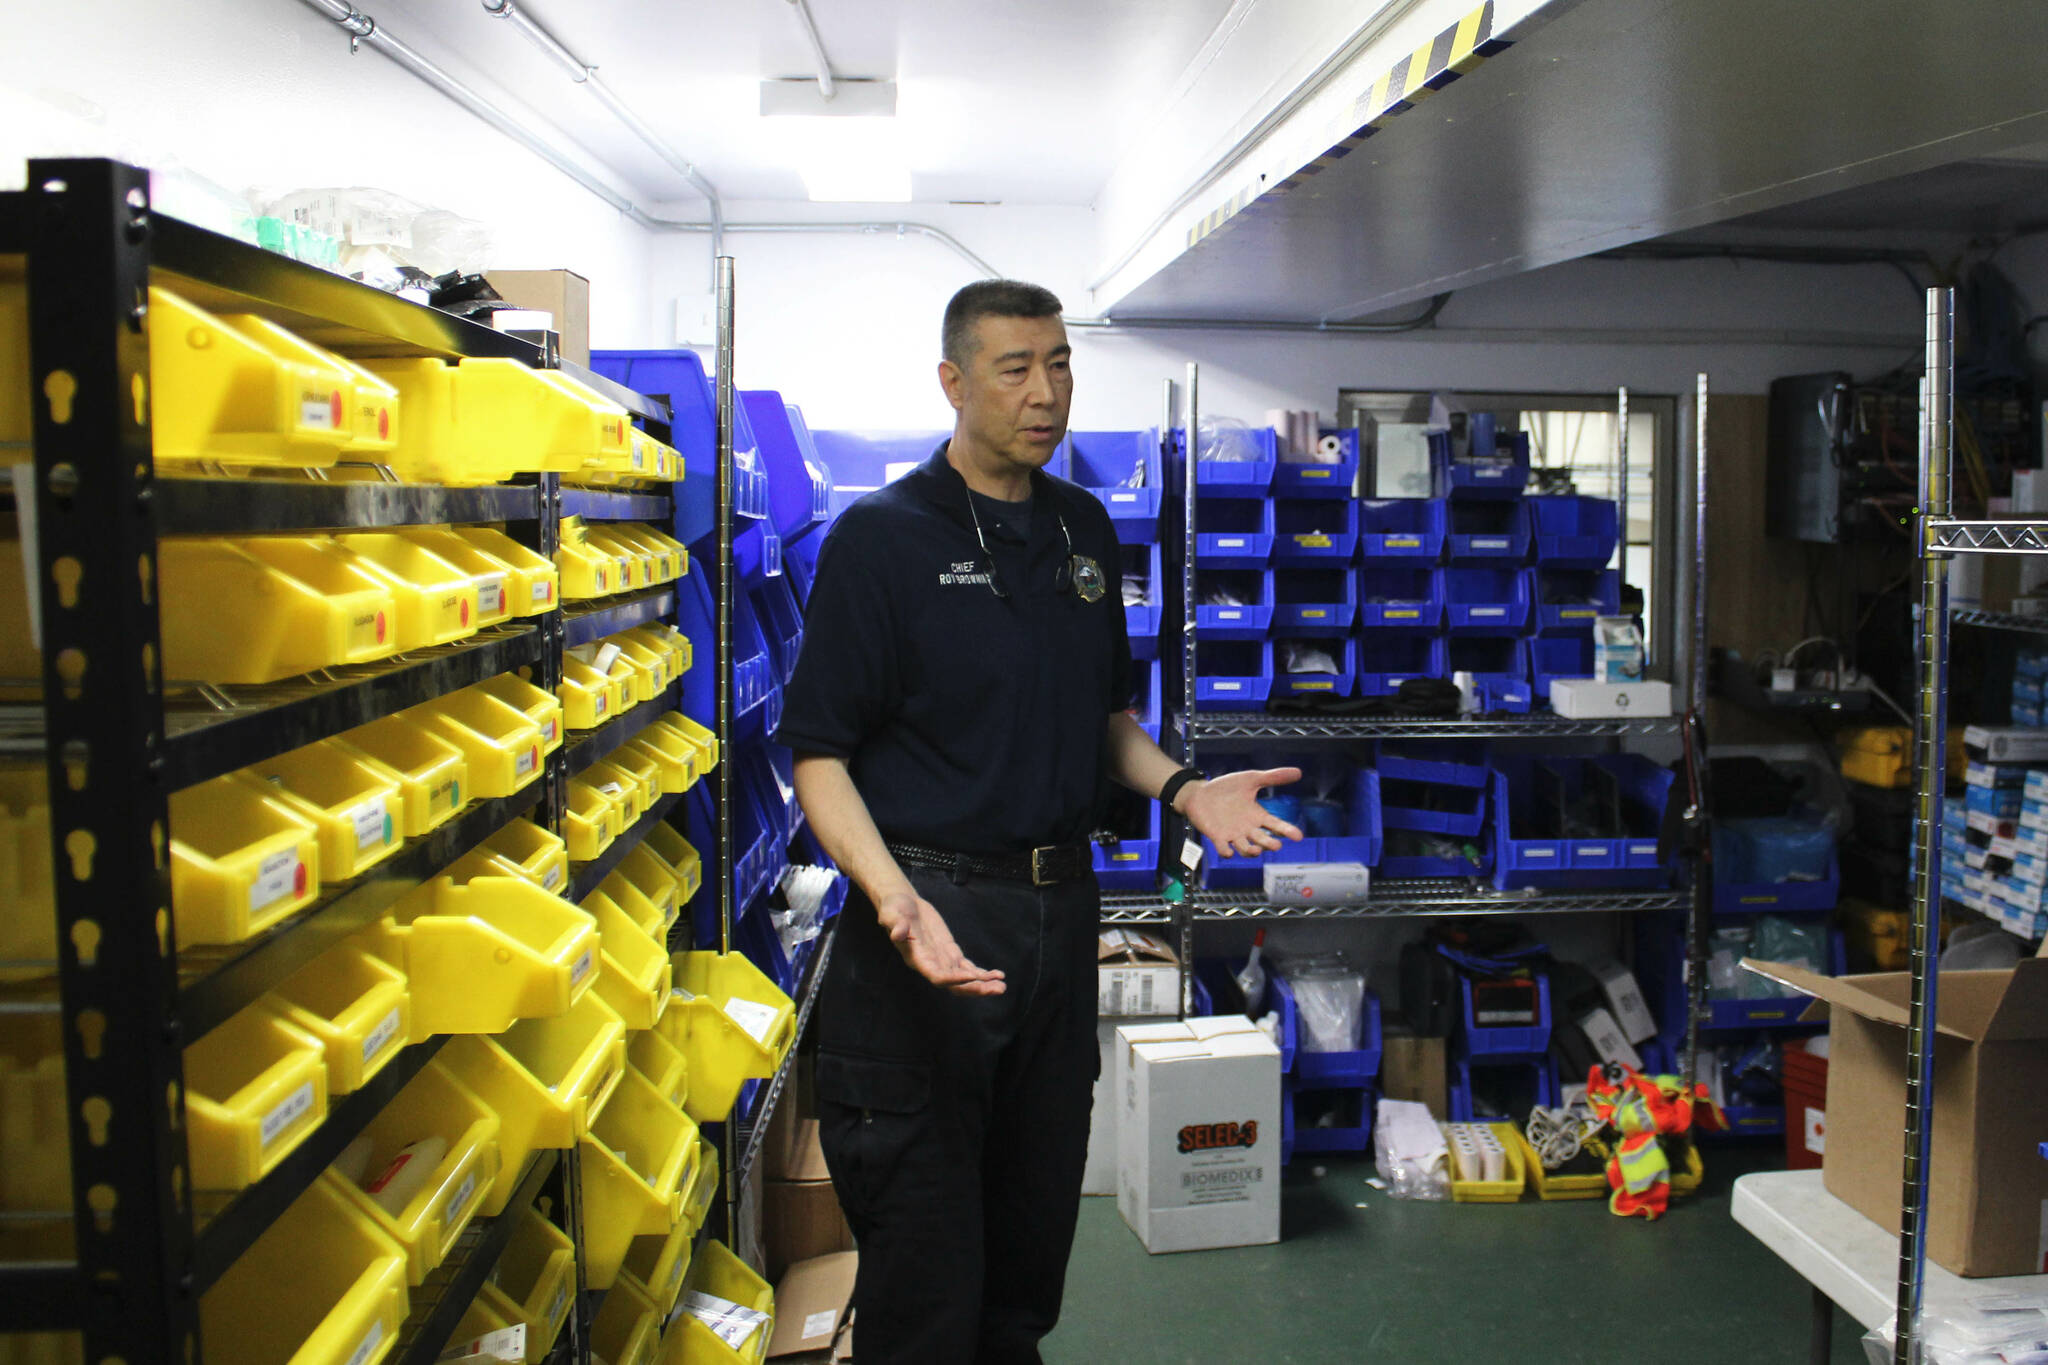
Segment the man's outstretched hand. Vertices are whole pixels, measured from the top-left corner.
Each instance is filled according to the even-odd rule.
[[[930,903],[908,889],[884,897],[876,904],[877,918],[906,964],[928,980],[956,994],[973,997],[1001,995],[1006,989],[1003,972],[979,968],[963,955],[943,918]]]
[[[1293,768],[1242,771],[1188,785],[1178,805],[1189,822],[1212,842],[1223,857],[1280,850],[1282,839],[1298,841],[1303,837],[1299,828],[1265,810],[1256,799],[1262,788],[1287,786],[1302,779],[1301,770]]]

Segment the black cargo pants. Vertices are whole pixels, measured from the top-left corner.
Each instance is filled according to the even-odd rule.
[[[969,961],[1006,972],[1007,992],[992,998],[962,998],[933,986],[906,966],[858,889],[848,898],[819,1000],[816,1081],[823,1152],[859,1248],[856,1347],[861,1365],[1029,1365],[1040,1360],[1036,1343],[1057,1324],[1077,1214],[1097,1067],[1095,950],[1100,894],[1092,876],[1051,886],[906,868],[914,887],[942,915]]]

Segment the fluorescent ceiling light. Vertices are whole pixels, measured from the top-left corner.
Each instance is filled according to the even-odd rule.
[[[814,202],[904,203],[912,199],[911,167],[899,123],[893,118],[778,117],[767,121],[780,144],[780,160],[797,170],[804,182],[808,196]]]

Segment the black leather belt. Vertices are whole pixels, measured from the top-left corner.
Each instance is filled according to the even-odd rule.
[[[1090,845],[1083,843],[1035,848],[1025,855],[970,855],[890,841],[886,846],[899,863],[907,863],[945,872],[1023,881],[1040,887],[1076,879],[1089,874],[1093,865]]]

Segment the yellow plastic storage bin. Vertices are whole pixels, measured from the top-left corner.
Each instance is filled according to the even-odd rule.
[[[662,1321],[650,1302],[633,1293],[619,1292],[608,1296],[600,1307],[591,1329],[592,1360],[601,1360],[607,1365],[651,1365],[660,1342]]]
[[[559,698],[525,678],[509,673],[497,676],[474,685],[475,689],[519,710],[534,724],[540,735],[543,757],[559,749],[563,740],[563,708]]]
[[[652,670],[642,658],[606,641],[599,644],[593,660],[614,684],[619,709],[625,709],[651,699],[658,690]]]
[[[1506,1164],[1504,1179],[1497,1181],[1467,1181],[1454,1178],[1449,1185],[1453,1202],[1514,1203],[1521,1198],[1527,1179],[1527,1172],[1522,1153],[1522,1145],[1512,1123],[1500,1122],[1491,1125],[1505,1152]]]
[[[474,624],[478,629],[499,624],[513,616],[513,570],[507,562],[445,526],[394,527],[394,534],[430,552],[468,577],[474,586],[476,597]]]
[[[556,608],[559,596],[559,573],[554,563],[531,548],[521,544],[501,530],[484,526],[458,526],[449,528],[454,534],[507,565],[510,572],[508,584],[512,616],[525,617],[543,614]]]
[[[632,591],[650,586],[650,559],[636,546],[618,537],[609,523],[586,526],[583,543],[612,561],[614,591]]]
[[[642,627],[618,633],[613,638],[621,642],[631,642],[653,652],[661,664],[660,677],[664,686],[677,680],[687,671],[687,640],[665,628]]]
[[[389,1210],[341,1171],[331,1170],[322,1177],[342,1189],[351,1201],[406,1252],[408,1281],[417,1287],[440,1264],[477,1211],[498,1173],[498,1117],[443,1064],[434,1060],[397,1094],[363,1132],[370,1139],[365,1184],[373,1182],[412,1145],[438,1140],[442,1152],[428,1174],[398,1210]]]
[[[603,760],[605,764],[626,774],[633,782],[639,794],[638,807],[642,814],[662,795],[662,773],[658,762],[643,751],[628,745],[616,750]]]
[[[482,847],[513,865],[542,888],[558,894],[567,885],[569,857],[566,845],[560,837],[527,819],[515,819],[486,839]]]
[[[718,1147],[708,1139],[701,1139],[697,1166],[694,1177],[685,1192],[682,1211],[683,1221],[693,1238],[704,1225],[723,1188],[721,1164]]]
[[[658,788],[662,794],[675,794],[688,790],[695,782],[695,750],[676,738],[666,727],[648,726],[624,747],[640,758],[655,765]]]
[[[396,532],[366,532],[336,537],[338,543],[368,566],[390,588],[398,605],[395,634],[399,651],[408,651],[457,641],[474,633],[478,625],[478,585],[474,576]]]
[[[536,1363],[544,1359],[564,1326],[575,1292],[575,1254],[572,1240],[532,1208],[521,1212],[489,1285],[499,1309],[528,1327],[526,1360]]]
[[[687,547],[679,540],[661,528],[643,523],[635,523],[636,527],[648,541],[667,554],[669,561],[669,577],[673,580],[687,575],[689,562]]]
[[[669,582],[677,575],[669,548],[654,540],[648,528],[638,522],[607,523],[605,530],[609,538],[616,544],[638,556],[643,566],[644,580],[649,586]]]
[[[1547,1172],[1534,1148],[1529,1143],[1518,1125],[1510,1125],[1517,1151],[1527,1174],[1528,1185],[1544,1202],[1585,1200],[1608,1197],[1609,1189],[1604,1170],[1569,1175]]]
[[[599,943],[595,923],[589,915],[523,877],[478,877],[461,886],[440,877],[409,893],[369,935],[379,954],[405,969],[412,994],[414,1040],[438,1034],[499,1034],[521,1018],[548,1018],[566,1013],[592,984],[598,962]]]
[[[15,1016],[0,1035],[0,1212],[52,1214],[69,1229],[72,1203],[69,1152],[69,1121],[61,1027],[54,1015],[36,1018]]]
[[[628,1033],[627,1059],[655,1088],[668,1101],[680,1108],[687,1098],[688,1086],[687,1068],[681,1053],[656,1030],[641,1030]]]
[[[333,743],[380,763],[399,786],[402,832],[406,838],[420,838],[448,821],[461,810],[468,799],[468,762],[461,749],[405,715],[391,715],[343,733]]]
[[[602,881],[594,894],[602,895],[626,915],[627,919],[652,940],[660,943],[666,930],[666,912],[663,906],[640,890],[633,882],[615,870]]]
[[[324,1179],[311,1185],[200,1298],[200,1321],[208,1361],[240,1365],[376,1365],[391,1353],[409,1309],[404,1253],[336,1184]]]
[[[573,655],[564,655],[562,672],[563,680],[557,692],[569,728],[581,731],[592,730],[603,724],[616,713],[616,687],[610,679],[587,662]]]
[[[661,927],[665,930],[672,924],[682,903],[680,878],[656,853],[647,848],[644,838],[642,843],[624,856],[617,865],[614,877],[625,881],[655,906],[659,914]]]
[[[601,597],[623,590],[625,585],[619,581],[619,569],[615,556],[586,540],[580,519],[566,518],[562,521],[555,560],[561,593],[565,600],[586,600]]]
[[[679,882],[678,901],[686,906],[702,886],[702,867],[700,855],[677,828],[664,822],[657,822],[643,839],[642,847],[658,856],[675,874]]]
[[[632,1239],[641,1235],[668,1235],[679,1218],[682,1191],[692,1179],[700,1139],[696,1124],[663,1097],[629,1065],[614,1095],[580,1143],[586,1285],[594,1289],[610,1288]]]
[[[637,665],[644,677],[638,695],[641,701],[650,700],[661,693],[671,680],[668,655],[633,637],[630,632],[623,632],[610,638],[609,643],[614,644]]]
[[[567,785],[568,808],[562,821],[569,859],[578,862],[588,862],[600,856],[619,835],[623,809],[618,799],[600,790],[590,782],[572,779]]]
[[[706,727],[680,712],[670,712],[657,718],[652,724],[668,729],[694,747],[698,754],[696,773],[701,780],[717,767],[721,755],[716,735]]]
[[[0,767],[0,904],[9,908],[0,917],[0,960],[32,965],[0,969],[0,982],[55,976],[57,958],[51,832],[46,776],[40,764]]]
[[[148,316],[152,443],[155,463],[171,466],[204,462],[281,467],[311,467],[332,465],[353,436],[353,374],[335,359],[300,342],[283,350],[267,343],[267,335],[239,328],[162,288],[150,288]]]
[[[359,664],[384,658],[397,651],[395,596],[386,581],[359,559],[325,536],[272,536],[230,540],[218,538],[165,538],[158,544],[158,589],[164,677],[173,682],[262,684],[326,668]]]
[[[486,1294],[480,1291],[465,1312],[450,1336],[445,1350],[456,1351],[462,1344],[472,1342],[493,1332],[504,1330],[518,1324],[524,1320],[505,1311],[507,1306],[502,1296]]]
[[[402,713],[406,718],[429,729],[461,750],[467,763],[472,796],[491,800],[511,795],[543,775],[542,742],[539,729],[523,711],[473,687],[447,695]]]
[[[229,1191],[243,1188],[264,1176],[325,1119],[328,1090],[321,1040],[263,1008],[252,1006],[211,1031],[184,1052],[185,1108],[192,1183],[195,1189]]]
[[[264,930],[313,901],[320,881],[320,851],[316,828],[279,797],[232,774],[174,792],[169,799],[173,909],[179,946],[236,943]]]
[[[603,892],[593,892],[583,903],[597,923],[601,938],[601,968],[595,990],[631,1030],[654,1028],[669,1005],[673,969],[662,942],[645,932]]]
[[[644,1236],[636,1238],[630,1243],[615,1286],[629,1286],[665,1318],[675,1305],[690,1264],[695,1232],[685,1216],[667,1236]],[[702,1179],[700,1163],[699,1174],[692,1187]]]
[[[578,776],[578,780],[588,783],[619,805],[621,813],[621,830],[628,828],[644,814],[655,795],[637,773],[607,758],[589,764]]]
[[[293,750],[241,771],[243,777],[270,793],[315,828],[319,842],[321,880],[334,883],[349,881],[402,847],[404,818],[402,785],[397,774],[377,760],[330,739]]]
[[[601,1111],[619,1080],[625,1064],[625,1030],[618,1017],[595,994],[587,993],[567,1013],[553,1018],[521,1020],[496,1036],[468,1036],[452,1039],[442,1054],[446,1065],[498,1115],[499,1174],[482,1207],[488,1216],[501,1212],[516,1186],[527,1157],[537,1149],[569,1147],[587,1131],[591,1116]]]
[[[572,380],[504,358],[468,358],[453,366],[435,359],[371,360],[365,366],[397,387],[407,410],[403,438],[387,461],[397,475],[417,481],[467,485],[497,482],[525,472],[574,472],[595,452],[628,450],[625,414]]]
[[[287,978],[265,997],[268,1006],[294,1026],[318,1040],[322,1049],[329,1097],[346,1094],[360,1088],[408,1044],[412,1036],[410,991],[404,973],[353,941],[334,946]]]
[[[755,1365],[764,1358],[774,1321],[774,1293],[765,1281],[721,1243],[711,1239],[696,1253],[684,1286],[684,1294],[701,1294],[760,1312],[765,1316],[758,1327],[734,1348],[686,1309],[672,1324],[660,1356],[662,1365],[732,1365]]]
[[[279,356],[294,359],[344,382],[343,395],[346,441],[340,458],[353,461],[377,460],[394,447],[398,437],[402,406],[396,387],[353,362],[317,346],[271,320],[252,314],[224,315],[224,320],[245,336]]]
[[[675,994],[663,1016],[661,1031],[684,1055],[689,1068],[691,1093],[687,1112],[701,1123],[726,1120],[745,1080],[774,1076],[794,1039],[795,1009],[790,999],[743,954],[700,951],[673,955]]]

